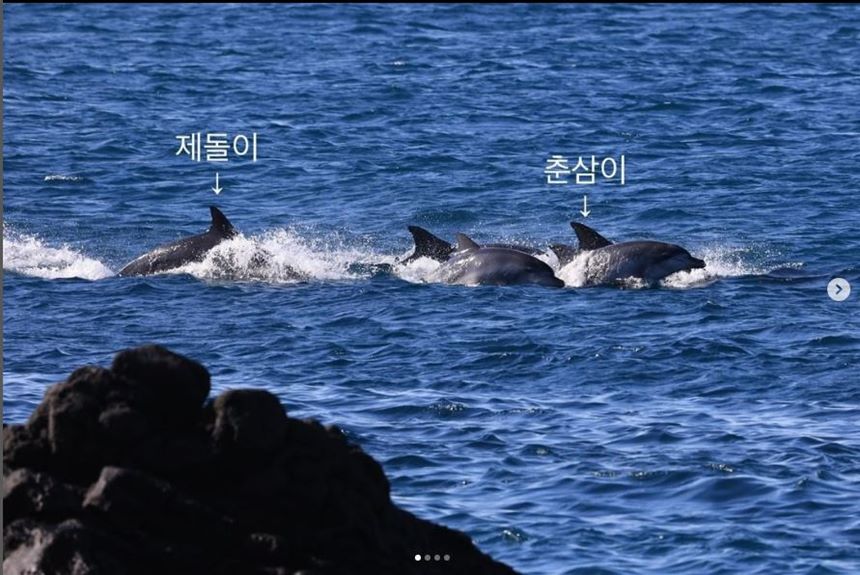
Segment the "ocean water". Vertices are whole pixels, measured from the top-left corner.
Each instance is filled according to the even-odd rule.
[[[668,573],[853,574],[860,572],[860,201],[860,7],[848,5],[496,5],[4,5],[3,421],[24,421],[49,385],[85,363],[107,364],[117,350],[154,341],[203,362],[213,374],[213,391],[252,386],[275,392],[292,415],[336,423],[385,467],[396,503],[421,516],[464,531],[487,553],[524,573]],[[391,263],[411,251],[410,223],[449,239],[464,231],[480,242],[576,243],[568,222],[579,219],[584,194],[591,212],[586,222],[613,240],[649,238],[678,243],[708,262],[705,269],[669,277],[657,287],[583,287],[577,262],[557,271],[566,288],[452,286],[438,282],[437,264],[425,259],[386,274],[368,264]],[[126,262],[159,244],[207,229],[209,205],[218,205],[243,234],[172,274],[138,278],[114,277]],[[551,155],[625,159],[625,182],[548,184],[544,170]],[[257,134],[257,152],[218,163],[177,155],[179,136],[199,133]],[[848,301],[830,301],[825,286],[838,275],[855,285]],[[249,262],[261,246],[274,256],[263,269]],[[288,268],[300,270],[308,281],[292,281]],[[224,191],[214,195],[215,172]]]

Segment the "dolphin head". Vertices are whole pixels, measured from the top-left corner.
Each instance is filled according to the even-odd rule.
[[[690,256],[691,258],[691,269],[702,269],[706,267],[706,262],[702,259],[697,258]]]
[[[661,252],[662,257],[658,259],[649,266],[649,276],[656,278],[661,278],[680,271],[690,271],[694,269],[701,269],[706,266],[706,262],[693,256],[685,249],[679,246],[672,244],[667,244],[665,248]]]

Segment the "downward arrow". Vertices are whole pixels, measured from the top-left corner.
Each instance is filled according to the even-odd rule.
[[[587,207],[587,196],[583,196],[583,209],[579,211],[583,216],[584,217],[588,217],[588,216],[591,212]]]
[[[216,171],[216,180],[215,185],[212,189],[216,195],[219,195],[223,188],[219,186],[219,175]]]

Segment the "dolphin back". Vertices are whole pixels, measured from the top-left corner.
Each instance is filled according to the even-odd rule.
[[[160,246],[140,256],[125,266],[117,274],[122,277],[149,275],[163,272],[180,267],[191,262],[202,261],[210,250],[221,242],[234,236],[238,233],[223,213],[216,206],[210,206],[211,224],[209,229],[203,233],[183,238]]]
[[[459,251],[444,265],[443,276],[448,283],[472,285],[502,285],[535,284],[558,287],[564,287],[564,282],[556,277],[552,268],[541,260],[521,251],[505,248],[482,247],[477,249]]]

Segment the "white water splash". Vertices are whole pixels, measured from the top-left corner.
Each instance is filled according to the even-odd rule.
[[[696,255],[706,261],[706,268],[676,273],[663,279],[661,285],[672,288],[681,289],[692,287],[702,287],[708,285],[721,278],[768,274],[779,268],[787,268],[798,269],[803,267],[803,262],[784,262],[776,263],[777,259],[781,258],[782,254],[766,249],[743,247],[714,246],[699,250]]]
[[[6,228],[3,237],[3,269],[29,276],[47,279],[78,278],[93,280],[101,279],[114,275],[113,271],[97,259],[90,258],[79,251],[67,245],[56,247],[47,246],[39,237],[16,232]]]
[[[420,257],[404,265],[399,265],[394,268],[394,274],[406,281],[413,283],[434,283],[440,281],[439,274],[441,263],[428,257]]]
[[[308,238],[290,229],[279,229],[248,237],[242,234],[221,243],[208,252],[204,260],[182,266],[168,273],[186,273],[201,279],[216,280],[221,279],[261,281],[275,283],[292,283],[311,280],[352,280],[368,277],[372,273],[361,266],[393,262],[393,257],[376,254],[372,251],[349,246],[339,237]]]

